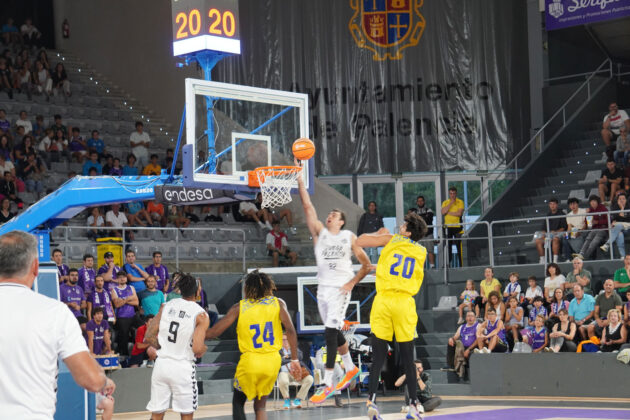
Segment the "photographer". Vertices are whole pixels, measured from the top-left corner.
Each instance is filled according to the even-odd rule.
[[[440,405],[442,401],[440,397],[433,396],[431,388],[432,380],[429,374],[423,370],[423,366],[421,360],[415,360],[414,362],[416,366],[417,380],[417,399],[423,406],[426,413],[434,410]],[[403,386],[406,382],[406,375],[403,375],[396,380],[395,385],[397,387]],[[406,394],[405,399],[406,405],[409,400],[409,396]],[[407,412],[407,407],[403,406],[402,412]]]

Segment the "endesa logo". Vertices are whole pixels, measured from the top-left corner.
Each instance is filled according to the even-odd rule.
[[[207,188],[202,189],[198,188],[194,189],[189,189],[183,188],[178,190],[165,189],[164,194],[164,199],[170,202],[190,202],[210,200],[214,197],[211,189]]]

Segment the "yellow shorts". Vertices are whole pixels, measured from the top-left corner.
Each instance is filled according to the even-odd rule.
[[[407,294],[395,293],[377,293],[372,306],[370,316],[370,321],[372,333],[378,338],[390,342],[395,334],[397,342],[406,342],[411,341],[415,338],[418,319],[414,297]]]
[[[241,355],[236,371],[234,379],[234,388],[241,391],[251,400],[269,395],[273,389],[276,380],[278,376],[281,365],[281,357],[279,352],[261,353],[246,352]]]

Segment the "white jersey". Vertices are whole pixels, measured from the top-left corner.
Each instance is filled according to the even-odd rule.
[[[323,228],[320,232],[315,247],[315,254],[318,270],[317,278],[319,285],[337,287],[341,287],[350,280],[353,276],[351,256],[352,256],[352,239],[354,234],[348,230],[342,230],[336,235],[331,234],[327,229]]]
[[[180,298],[169,301],[163,306],[159,327],[158,340],[161,347],[157,352],[158,357],[179,360],[184,360],[193,361],[195,358],[192,348],[192,340],[196,322],[196,318],[200,313],[205,312],[203,308],[195,302]]]

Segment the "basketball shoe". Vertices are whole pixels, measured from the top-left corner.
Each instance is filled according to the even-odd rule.
[[[340,391],[340,390],[344,390],[350,385],[351,381],[357,377],[358,377],[360,372],[358,367],[355,366],[351,371],[347,372],[346,373],[342,380],[336,385],[335,390]]]
[[[310,398],[310,402],[315,404],[319,404],[323,403],[326,399],[333,395],[334,390],[334,386],[327,386],[323,387],[320,387],[314,395]]]
[[[373,402],[369,400],[366,402],[367,414],[369,419],[372,420],[383,420],[381,416],[380,415],[377,405]]]

